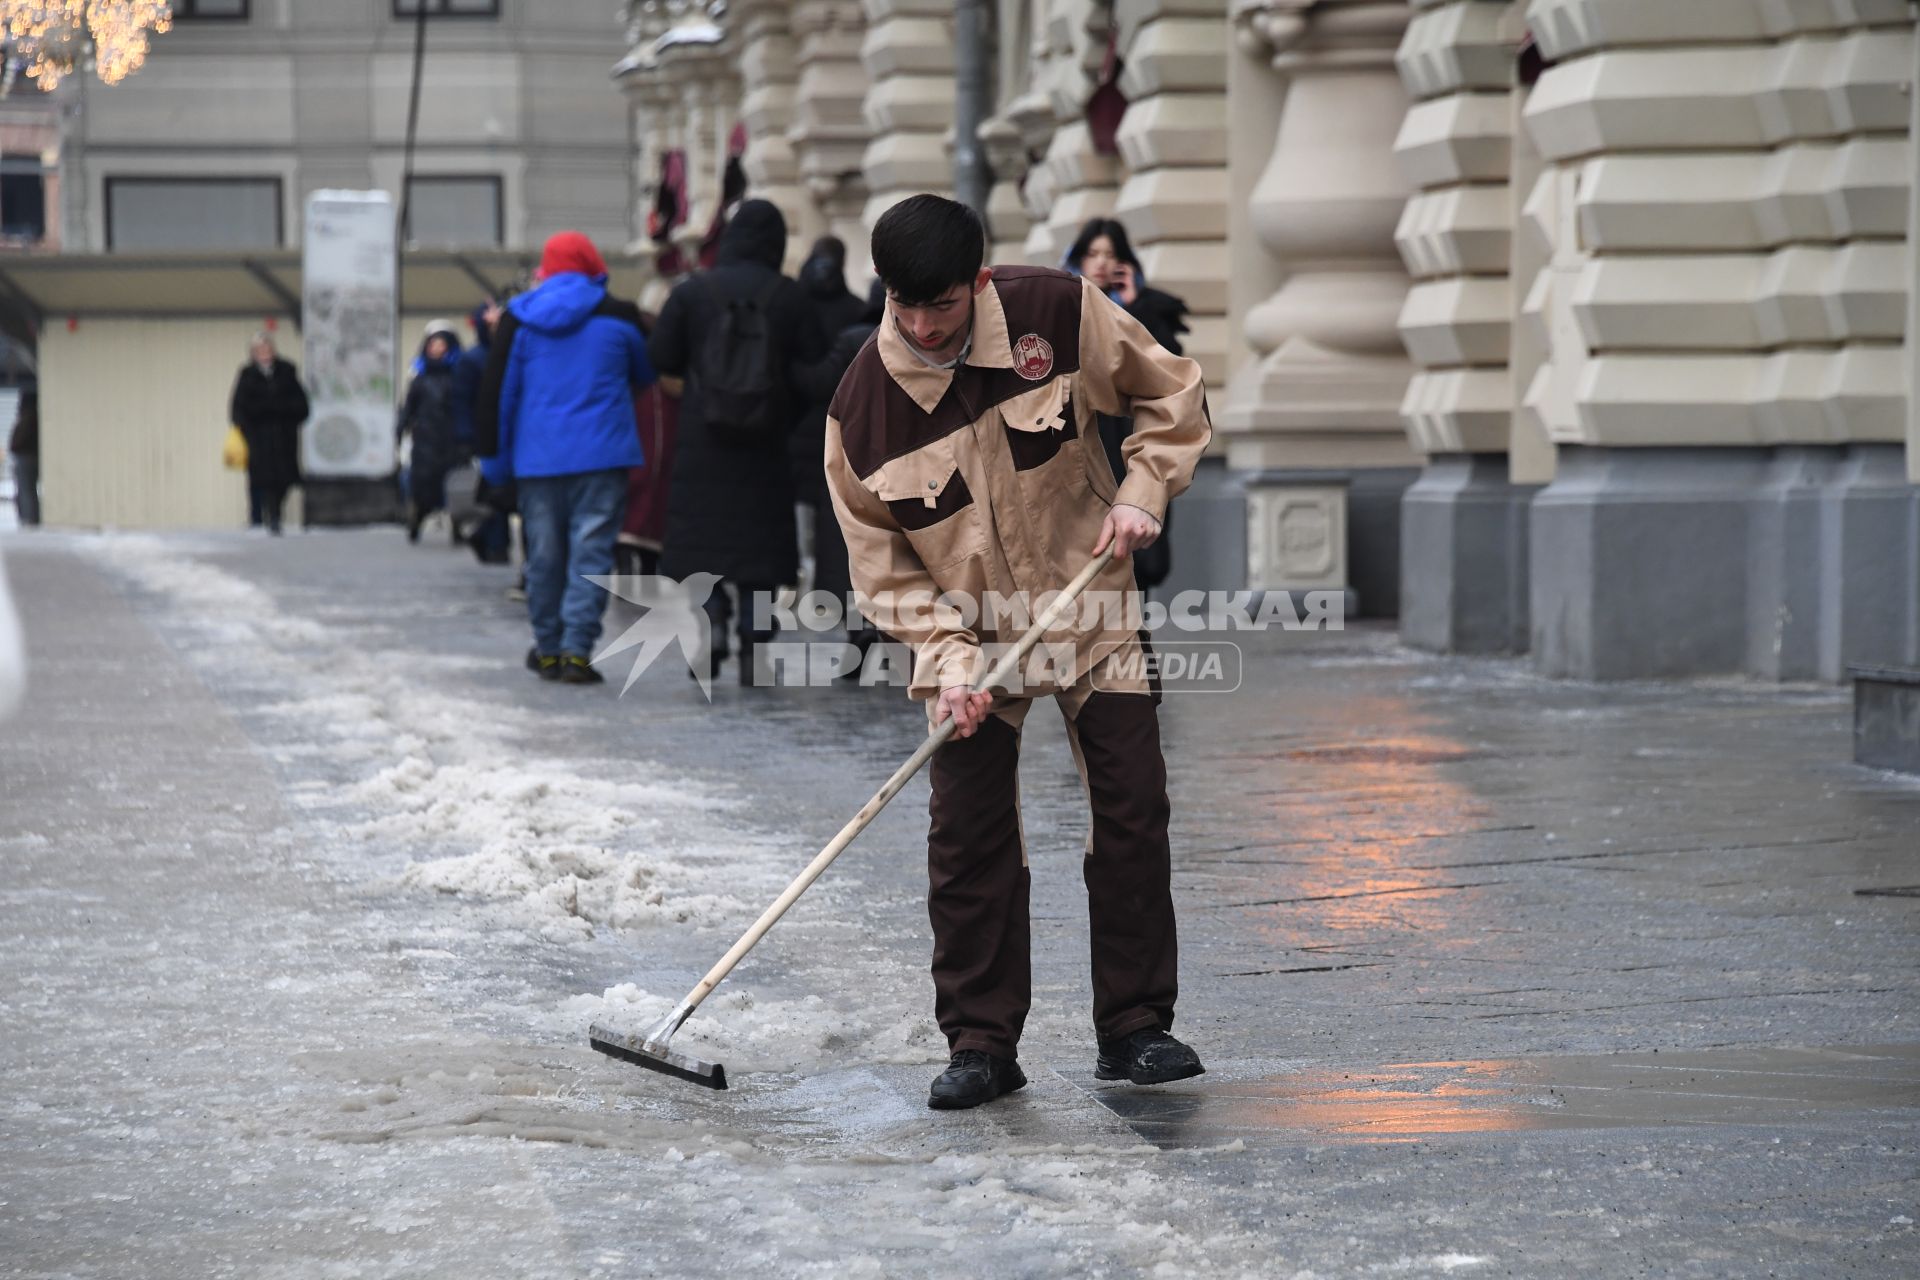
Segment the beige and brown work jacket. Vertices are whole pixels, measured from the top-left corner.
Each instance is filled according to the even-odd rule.
[[[905,345],[890,311],[846,373],[829,408],[824,456],[828,485],[848,547],[852,581],[869,617],[916,652],[910,694],[921,699],[984,672],[982,644],[1017,640],[990,630],[937,609],[891,607],[889,603],[950,593],[974,600],[1024,597],[1037,614],[1044,594],[1061,590],[1088,563],[1111,505],[1129,503],[1163,520],[1169,500],[1187,487],[1211,433],[1201,367],[1160,347],[1140,324],[1093,286],[1063,271],[1003,266],[975,298],[970,353],[953,369],[932,368]],[[1070,645],[1072,671],[1022,690],[1025,695],[1063,690],[1136,637],[1138,623],[1118,627],[1112,610],[1075,613],[1046,640],[1057,651]],[[1134,429],[1124,445],[1125,480],[1116,481],[1098,434],[1095,414],[1132,416]],[[1098,600],[1137,599],[1130,562],[1109,563],[1088,590]]]

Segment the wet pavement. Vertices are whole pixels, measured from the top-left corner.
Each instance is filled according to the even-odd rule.
[[[0,1275],[290,1275],[1059,1275],[1912,1275],[1920,1272],[1920,931],[1920,784],[1850,765],[1848,703],[1840,690],[1722,683],[1585,686],[1535,680],[1521,663],[1443,659],[1401,650],[1390,631],[1247,634],[1241,690],[1170,698],[1164,707],[1184,966],[1180,1024],[1210,1073],[1155,1091],[1093,1080],[1080,854],[1085,805],[1056,715],[1030,716],[1022,784],[1035,879],[1036,1005],[1022,1048],[1030,1089],[971,1114],[932,1114],[922,1104],[935,1059],[923,892],[924,784],[909,787],[682,1033],[683,1048],[727,1061],[732,1091],[698,1091],[587,1052],[588,1017],[641,1020],[677,998],[920,739],[924,722],[896,690],[715,688],[710,706],[681,671],[650,671],[628,695],[541,685],[517,668],[526,640],[501,571],[381,531],[286,538],[13,536],[3,544],[36,659],[29,709],[0,732],[0,952],[6,1109],[0,1132]]]

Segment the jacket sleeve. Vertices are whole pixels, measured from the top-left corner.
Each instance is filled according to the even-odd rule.
[[[1132,418],[1134,428],[1122,446],[1127,468],[1114,501],[1141,508],[1162,521],[1170,499],[1186,489],[1212,435],[1202,372],[1196,361],[1173,354],[1157,344],[1142,324],[1088,283],[1082,282],[1080,335],[1081,386],[1096,412]]]
[[[518,319],[508,310],[502,316],[489,347],[488,358],[473,408],[474,433],[473,448],[477,457],[500,456],[503,452],[501,403],[511,350],[518,328]]]
[[[244,426],[242,415],[244,411],[242,394],[246,384],[246,371],[244,367],[237,376],[230,399],[229,416],[229,423],[236,426]]]
[[[977,633],[953,624],[955,616],[932,607],[941,591],[883,502],[861,484],[844,454],[840,423],[830,415],[826,420],[824,461],[827,485],[847,546],[851,578],[864,613],[883,631],[912,647],[915,655],[909,693],[913,698],[928,699],[946,687],[969,684],[985,667]]]
[[[796,390],[807,403],[821,406],[831,401],[843,376],[864,344],[866,336],[860,327],[851,327],[841,331],[830,350],[819,360],[797,359],[791,367],[790,376]]]
[[[649,357],[649,342],[637,327],[628,337],[629,365],[628,377],[630,386],[637,392],[652,387],[658,379]]]
[[[288,363],[288,381],[290,389],[289,407],[292,411],[293,420],[296,424],[305,423],[311,415],[311,404],[297,366]]]
[[[799,285],[791,281],[783,280],[779,291],[783,295],[785,330],[793,342],[788,363],[814,363],[827,355],[837,336],[837,331],[822,323],[818,312]]]
[[[648,339],[648,354],[652,366],[658,373],[682,379],[687,375],[688,353],[687,329],[688,282],[684,282],[671,292]]]
[[[415,427],[423,386],[423,377],[416,376],[408,385],[396,422],[396,441]]]

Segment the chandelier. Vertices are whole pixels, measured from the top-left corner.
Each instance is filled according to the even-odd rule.
[[[24,61],[26,73],[48,91],[73,70],[90,62],[101,80],[116,84],[144,64],[152,35],[167,32],[172,27],[171,5],[164,0],[0,0],[0,19],[9,48],[9,61]]]

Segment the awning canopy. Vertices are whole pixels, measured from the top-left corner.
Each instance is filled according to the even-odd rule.
[[[28,313],[38,326],[72,317],[279,316],[298,321],[303,276],[298,250],[228,254],[88,254],[0,257],[0,301]],[[471,251],[416,250],[403,255],[400,300],[405,312],[463,314],[492,294],[525,281],[538,262],[538,253],[492,249]],[[615,296],[633,298],[648,276],[640,259],[614,254],[607,259]]]

